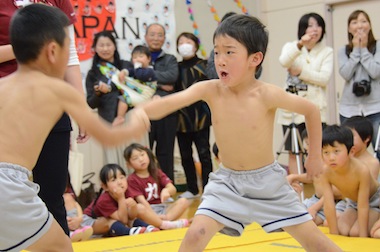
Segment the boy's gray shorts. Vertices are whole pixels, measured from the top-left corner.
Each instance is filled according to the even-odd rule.
[[[309,208],[313,205],[317,203],[320,199],[314,194],[313,196],[312,194],[312,197],[304,199],[303,202],[303,203],[306,207],[307,209]],[[325,215],[323,211],[323,208],[321,209],[317,212],[317,216],[321,218],[324,221],[326,219]]]
[[[379,187],[376,193],[370,197],[369,202],[370,209],[375,211],[380,212],[380,187]],[[357,202],[356,202],[352,200],[347,198],[347,209],[352,208],[357,210]]]
[[[220,232],[232,236],[239,236],[247,225],[256,222],[261,225],[266,232],[272,232],[287,226],[297,225],[313,219],[306,208],[300,201],[298,195],[289,184],[286,178],[286,171],[276,162],[259,169],[244,171],[236,171],[226,168],[221,165],[219,169],[209,175],[209,180],[202,197],[202,201],[195,215],[207,215],[225,226]]]
[[[0,225],[0,251],[19,251],[25,249],[38,240],[49,230],[53,220],[53,216],[49,212],[44,202],[38,196],[39,186],[28,179],[32,175],[29,170],[21,166],[14,164],[0,162],[0,200],[1,204]]]

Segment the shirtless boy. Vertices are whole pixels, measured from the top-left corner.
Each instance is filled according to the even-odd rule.
[[[104,144],[109,145],[120,144],[143,134],[149,124],[149,120],[144,114],[136,110],[128,127],[119,127],[113,129],[94,114],[88,106],[83,98],[73,87],[62,81],[68,60],[69,54],[68,18],[62,11],[57,8],[41,4],[33,4],[19,10],[12,19],[10,31],[11,41],[18,64],[18,71],[0,80],[0,200],[2,213],[0,217],[0,251],[19,251],[24,249],[36,251],[72,251],[71,241],[48,211],[44,203],[38,196],[39,187],[29,179],[46,138],[51,129],[64,112],[68,113],[84,128],[94,137]]]
[[[317,179],[318,186],[323,189],[324,205],[324,210],[331,234],[338,234],[348,236],[353,236],[368,237],[371,229],[375,221],[379,219],[379,215],[380,191],[378,182],[373,177],[368,167],[361,161],[354,157],[350,151],[353,145],[353,134],[349,127],[342,127],[335,125],[325,127],[323,132],[322,149],[322,154],[326,167],[321,177]],[[345,210],[340,216],[338,222],[336,218],[334,199],[331,186],[335,186],[341,193],[343,198],[346,198],[348,202]]]
[[[366,117],[362,116],[356,116],[346,119],[342,125],[343,126],[349,127],[352,131],[354,139],[353,153],[355,157],[363,162],[369,169],[373,177],[377,180],[379,176],[380,166],[379,160],[372,155],[368,150],[368,146],[370,145],[372,139],[373,131],[373,127],[371,122]]]
[[[254,222],[259,223],[267,233],[282,229],[290,234],[308,251],[342,251],[321,232],[311,219],[306,209],[299,200],[297,193],[291,188],[286,179],[286,172],[275,160],[272,147],[274,121],[276,110],[281,108],[304,115],[310,140],[310,151],[305,164],[309,177],[320,175],[322,165],[321,150],[321,122],[319,110],[316,106],[301,97],[286,92],[277,86],[255,79],[254,74],[261,65],[267,48],[268,35],[263,24],[254,17],[236,14],[224,20],[218,27],[214,34],[214,42],[215,64],[219,79],[200,82],[183,91],[149,102],[142,106],[150,118],[155,120],[200,100],[206,101],[210,107],[217,146],[224,162],[217,171],[210,174],[210,178],[203,194],[202,201],[178,251],[203,251],[214,235],[219,232],[232,236],[240,236],[246,226]]]

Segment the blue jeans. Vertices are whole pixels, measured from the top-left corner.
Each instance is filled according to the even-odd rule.
[[[372,123],[373,129],[372,143],[374,150],[377,151],[377,157],[380,161],[380,153],[379,148],[378,146],[377,150],[375,149],[376,145],[376,140],[378,136],[379,132],[380,122],[380,113],[377,113],[366,116],[366,118]],[[345,116],[340,115],[340,120],[341,124],[348,118],[344,117]]]

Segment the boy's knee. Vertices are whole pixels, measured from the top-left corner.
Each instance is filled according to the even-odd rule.
[[[354,228],[352,228],[349,233],[349,236],[352,237],[359,237],[359,230]]]
[[[190,244],[195,244],[199,241],[203,239],[206,234],[206,229],[201,226],[197,226],[199,227],[190,227],[187,232],[185,238],[186,242],[187,242]]]
[[[177,204],[181,205],[182,206],[188,207],[190,205],[190,201],[188,199],[184,198],[181,198],[177,200]]]
[[[340,235],[345,236],[350,236],[350,228],[346,225],[339,225],[339,222],[338,225],[338,230]]]

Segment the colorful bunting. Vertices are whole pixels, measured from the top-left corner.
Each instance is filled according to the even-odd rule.
[[[242,4],[241,0],[234,0],[234,2],[236,2],[238,7],[241,8],[242,12],[246,15],[248,15],[248,11],[244,5]]]
[[[200,39],[199,34],[198,25],[195,20],[194,18],[193,11],[191,7],[192,2],[190,1],[192,0],[186,0],[186,4],[188,7],[188,11],[190,20],[193,22],[192,26],[194,29],[194,35],[197,36],[197,37],[199,41],[199,48],[203,57],[205,57],[207,56],[206,51],[205,51]]]
[[[214,20],[218,22],[218,25],[221,21],[221,20],[218,15],[216,10],[211,1],[212,0],[208,0],[207,2],[209,7],[210,7],[210,12],[213,13]]]

